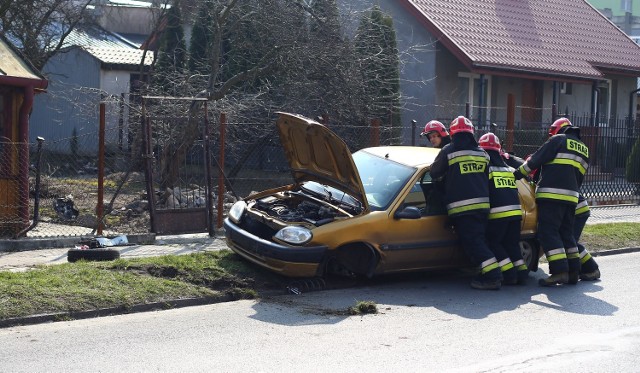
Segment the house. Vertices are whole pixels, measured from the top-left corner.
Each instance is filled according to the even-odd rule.
[[[470,103],[469,114],[479,127],[486,128],[493,122],[503,126],[507,119],[507,98],[512,94],[518,109],[515,114],[516,125],[522,128],[539,128],[550,125],[554,104],[558,112],[589,114],[598,125],[607,126],[608,118],[635,116],[636,108],[628,102],[636,89],[636,79],[640,74],[640,47],[585,0],[532,0],[524,1],[500,0],[357,0],[348,6],[363,9],[376,4],[393,17],[399,50],[410,52],[412,57],[401,66],[401,92],[406,99],[403,111],[404,139],[407,144],[412,135],[406,124],[412,119],[422,123],[434,118],[447,120],[466,112],[465,104]]]
[[[640,38],[640,2],[631,0],[587,0],[591,5],[600,11],[603,15],[609,19],[628,35],[633,38]]]
[[[118,34],[108,31],[94,24],[78,24],[65,40],[65,46],[47,62],[43,69],[43,74],[49,78],[49,94],[38,98],[37,106],[32,115],[31,138],[38,136],[46,137],[49,146],[62,153],[76,152],[79,154],[96,155],[98,146],[98,106],[101,101],[107,102],[106,119],[106,144],[123,147],[127,142],[128,124],[128,107],[126,103],[132,90],[153,60],[153,53],[138,49],[139,45]],[[72,138],[79,139],[72,152],[70,143]]]
[[[29,142],[29,115],[34,105],[34,95],[46,89],[48,82],[28,61],[24,60],[16,49],[0,34],[0,237],[13,237],[29,225]]]

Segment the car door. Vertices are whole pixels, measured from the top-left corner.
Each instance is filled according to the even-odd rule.
[[[459,266],[461,255],[457,237],[448,224],[448,219],[443,201],[443,191],[437,184],[432,181],[428,172],[424,171],[415,179],[411,182],[412,186],[399,195],[395,203],[390,210],[388,229],[388,241],[381,245],[382,253],[382,262],[385,272],[397,272],[410,270],[447,268]],[[420,218],[398,218],[393,215],[409,206],[416,207],[420,212]]]

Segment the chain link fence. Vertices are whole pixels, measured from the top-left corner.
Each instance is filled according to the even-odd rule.
[[[254,192],[291,183],[292,178],[275,124],[276,114],[260,120],[244,120],[229,114],[224,121],[218,110],[203,110],[192,116],[196,124],[196,133],[185,149],[177,150],[184,144],[185,123],[189,122],[188,115],[150,113],[146,123],[138,110],[129,117],[124,128],[121,120],[106,126],[102,135],[106,140],[103,156],[99,151],[100,131],[85,131],[80,135],[44,141],[40,165],[41,181],[38,193],[40,199],[39,216],[34,228],[25,233],[29,237],[76,236],[97,234],[102,227],[104,235],[144,233],[152,230],[150,209],[167,210],[205,209],[210,224],[215,224],[233,202]],[[582,138],[590,148],[591,162],[582,191],[592,204],[639,203],[638,180],[629,180],[628,171],[632,149],[640,134],[639,122],[619,117],[595,122],[588,116],[567,115],[581,130]],[[429,115],[447,124],[457,115],[469,115],[477,127],[477,136],[492,130],[502,139],[504,148],[521,157],[531,154],[546,140],[552,111],[525,107],[505,108],[481,108],[468,105],[430,108]],[[35,187],[35,167],[30,168],[28,192],[20,188],[20,169],[26,170],[25,162],[35,166],[36,144],[3,143],[0,148],[0,207],[1,211],[0,232],[3,237],[13,236],[33,223]],[[398,123],[390,124],[388,118],[353,124],[325,118],[317,118],[344,140],[352,152],[370,146],[398,144],[428,146],[423,138],[418,137],[424,123],[418,123],[411,136],[403,138]],[[99,168],[104,167],[103,192],[104,218],[99,220],[98,205]],[[148,124],[148,147],[144,150],[144,125]],[[212,210],[207,212],[206,195],[212,196]],[[152,184],[146,185],[145,171],[150,172]],[[188,225],[191,217],[177,219]],[[226,190],[220,205],[219,190]],[[26,157],[28,147],[31,159],[20,159]],[[171,162],[179,153],[180,160]]]

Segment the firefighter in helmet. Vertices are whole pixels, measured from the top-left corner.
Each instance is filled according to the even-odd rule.
[[[552,286],[558,284],[576,284],[579,278],[580,264],[580,258],[576,241],[573,234],[576,208],[579,198],[579,191],[589,164],[589,148],[581,141],[579,128],[573,126],[567,118],[560,118],[551,125],[549,132],[552,136],[526,161],[514,172],[514,176],[518,179],[529,175],[533,170],[538,169],[539,179],[536,189],[536,198],[538,217],[538,238],[548,260],[550,274],[547,278],[538,280],[541,286]]]
[[[494,134],[490,132],[480,137],[478,143],[480,147],[486,151],[490,158],[489,167],[489,181],[490,203],[489,220],[486,234],[488,245],[498,261],[503,277],[502,285],[524,284],[528,277],[529,270],[523,259],[519,244],[522,218],[522,212],[515,178],[513,174],[514,169],[508,166],[501,155],[502,149],[499,138]]]
[[[452,139],[451,143],[445,145],[436,157],[431,167],[430,174],[433,180],[443,179],[446,186],[445,201],[448,215],[457,233],[462,247],[473,263],[479,267],[479,274],[472,279],[471,286],[476,289],[493,290],[500,289],[502,282],[502,275],[497,259],[487,246],[485,237],[490,207],[488,177],[489,165],[489,157],[485,151],[479,147],[474,137],[474,127],[471,121],[463,116],[459,116],[450,123],[449,131]]]
[[[433,147],[442,149],[446,145],[451,142],[451,138],[444,125],[440,122],[436,120],[431,120],[426,124],[424,129],[419,136],[426,137]]]

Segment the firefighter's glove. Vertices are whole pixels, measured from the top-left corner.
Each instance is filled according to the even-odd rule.
[[[519,170],[515,170],[513,173],[514,176],[516,180],[519,180],[523,178],[524,176]]]

